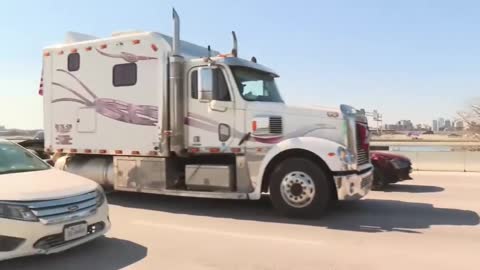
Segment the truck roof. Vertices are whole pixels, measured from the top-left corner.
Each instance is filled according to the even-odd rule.
[[[129,32],[121,32],[112,34],[112,36],[104,38],[100,38],[89,35],[79,33],[69,32],[67,34],[65,43],[54,45],[44,48],[44,50],[63,50],[70,47],[74,48],[78,46],[85,46],[100,43],[105,43],[115,41],[121,42],[128,40],[140,39],[149,37],[161,42],[171,51],[173,47],[173,38],[167,35],[157,32],[135,31],[131,31]],[[267,67],[257,63],[236,57],[217,57],[221,53],[217,51],[211,50],[210,54],[213,60],[231,66],[243,66],[256,69],[273,75],[278,78],[280,76],[273,70]],[[196,59],[203,62],[203,58],[209,55],[208,48],[185,41],[180,41],[180,51],[182,56],[189,60]]]
[[[215,56],[210,59],[217,63],[221,63],[230,66],[241,66],[255,69],[271,74],[276,77],[280,76],[272,69],[260,64],[240,58],[236,57],[228,56],[227,57],[223,56]],[[199,58],[192,61],[193,62],[202,62],[205,60]]]
[[[219,62],[227,64],[225,65],[234,66],[242,66],[251,68],[259,70],[274,75],[275,77],[279,77],[279,75],[273,70],[267,67],[257,63],[243,59],[235,57],[229,57],[221,60]]]
[[[148,36],[163,42],[171,49],[173,46],[173,38],[167,35],[161,33],[155,32],[141,31],[132,32],[116,33],[110,37],[102,38],[95,38],[97,37],[82,34],[69,32],[67,35],[66,42],[46,47],[44,50],[54,50],[61,49],[67,47],[72,47],[80,45],[84,45],[112,41],[120,41],[128,39],[133,39],[137,38],[148,37]],[[181,55],[186,58],[197,58],[204,57],[208,56],[208,48],[188,42],[182,40],[180,43],[180,47]],[[213,51],[212,49],[211,54],[216,55],[221,54],[217,51]]]

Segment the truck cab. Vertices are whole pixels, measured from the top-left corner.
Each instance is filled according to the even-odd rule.
[[[369,159],[369,138],[367,120],[363,112],[344,104],[338,108],[308,107],[296,107],[287,105],[275,83],[278,73],[254,60],[239,58],[235,34],[233,53],[223,54],[180,40],[179,17],[174,11],[174,38],[154,32],[121,33],[104,39],[81,36],[62,44],[46,48],[44,52],[43,89],[45,112],[45,142],[47,150],[58,155],[56,167],[85,176],[115,190],[182,196],[257,200],[264,194],[269,194],[275,207],[282,213],[289,216],[305,216],[323,213],[332,201],[358,199],[366,195],[371,186],[373,169]]]

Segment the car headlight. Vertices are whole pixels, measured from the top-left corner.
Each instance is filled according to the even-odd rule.
[[[4,203],[0,203],[0,218],[28,221],[38,221],[38,219],[35,215],[28,207],[21,205],[8,204]]]
[[[344,164],[349,165],[353,165],[355,162],[355,156],[348,150],[342,147],[339,147],[337,151],[337,154],[339,158]]]
[[[399,159],[393,159],[390,161],[394,168],[399,169],[406,168],[410,166],[411,166],[410,161]]]
[[[104,203],[106,199],[106,197],[103,188],[100,186],[99,186],[96,191],[96,204],[97,208],[102,206]]]

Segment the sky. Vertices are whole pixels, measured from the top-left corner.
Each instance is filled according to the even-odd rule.
[[[292,1],[209,1],[160,0],[112,1],[83,1],[15,0],[2,5],[0,14],[0,124],[12,128],[41,128],[43,124],[41,97],[37,95],[41,69],[42,48],[53,44],[62,43],[66,32],[73,31],[104,37],[118,31],[133,30],[156,31],[172,35],[171,8],[176,8],[182,19],[181,37],[185,40],[226,52],[231,50],[231,31],[235,30],[239,37],[239,56],[248,59],[255,55],[259,62],[272,68],[280,74],[279,85],[287,104],[335,106],[348,104],[371,111],[376,109],[383,115],[384,123],[393,123],[402,119],[409,119],[416,123],[431,123],[434,117],[454,118],[457,110],[463,110],[472,98],[480,96],[480,1],[432,1],[418,0],[384,1],[380,0]]]

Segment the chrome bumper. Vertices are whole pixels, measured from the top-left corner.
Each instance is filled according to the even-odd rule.
[[[100,222],[104,222],[105,226],[102,230],[81,238],[60,244],[58,246],[47,248],[38,248],[34,246],[40,239],[51,236],[57,235],[63,233],[64,228],[69,222],[47,225],[43,224],[40,222],[31,222],[7,219],[0,218],[0,234],[26,240],[10,251],[0,252],[0,261],[20,257],[32,255],[43,255],[57,253],[75,247],[104,235],[109,231],[111,224],[108,215],[108,205],[106,201],[100,208],[98,208],[95,214],[84,219],[79,219],[90,225]],[[79,221],[79,220],[73,220],[69,223]]]
[[[337,191],[337,196],[339,200],[356,200],[360,199],[366,195],[370,191],[373,181],[373,167],[367,171],[360,174],[355,174],[355,173],[344,175],[340,175],[334,176],[334,179]]]

